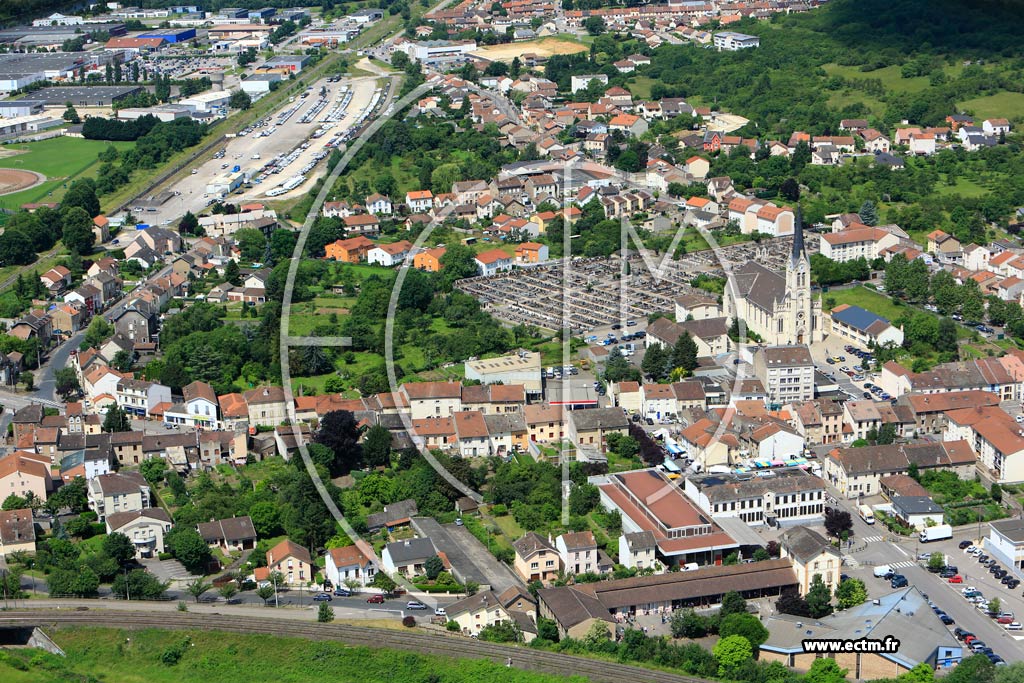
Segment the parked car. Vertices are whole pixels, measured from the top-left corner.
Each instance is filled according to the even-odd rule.
[[[384,603],[384,596],[381,594],[377,594],[369,597],[366,601],[367,603],[378,604]]]
[[[1010,624],[1014,622],[1014,618],[1011,616],[1000,616],[996,618],[996,622],[1002,625],[1006,625]]]
[[[956,622],[949,616],[943,612],[938,615],[940,619],[944,625],[952,625]]]
[[[434,615],[437,616],[445,617],[446,616],[446,612],[444,608],[439,607],[434,609]]]
[[[948,577],[948,582],[952,584],[959,584],[963,583],[963,579],[961,575],[956,575],[949,578]]]
[[[1017,631],[1022,630],[1022,626],[1020,622],[1014,621],[1006,625],[1006,630],[1013,630]]]
[[[353,594],[349,589],[341,587],[334,589],[334,595],[340,597],[349,597]]]
[[[964,629],[958,626],[954,631],[954,635],[958,640],[962,641],[968,636],[974,636],[971,632]]]
[[[414,601],[408,601],[406,605],[406,609],[413,610],[425,610],[429,608],[423,603],[418,601],[412,600]]]
[[[332,596],[328,593],[318,593],[313,596],[313,600],[319,602],[329,602],[333,600]]]
[[[968,540],[964,540],[959,543],[958,547],[962,550],[968,549],[972,547],[972,543]]]

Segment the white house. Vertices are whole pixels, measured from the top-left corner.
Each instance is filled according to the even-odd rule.
[[[982,127],[985,134],[990,135],[998,135],[1001,133],[1005,134],[1010,132],[1010,125],[1008,120],[1004,118],[999,118],[997,119],[988,119],[983,122]]]
[[[164,535],[171,530],[172,521],[168,513],[163,508],[147,508],[140,510],[114,513],[107,515],[105,522],[107,534],[121,533],[131,540],[135,548],[137,558],[154,558],[161,553],[165,552],[164,543]]]
[[[477,254],[475,258],[479,274],[485,276],[495,275],[499,272],[511,270],[513,266],[513,257],[502,250],[494,249]]]
[[[368,555],[357,545],[329,549],[325,555],[325,578],[332,582],[335,587],[351,585],[350,581],[365,587],[371,583],[377,571],[377,567],[373,559]]]
[[[370,264],[378,264],[390,267],[400,264],[406,257],[414,246],[409,242],[405,240],[401,241],[389,244],[380,244],[370,249],[367,253],[367,262]]]
[[[187,414],[191,417],[194,424],[204,425],[209,428],[217,425],[219,404],[217,398],[216,393],[210,385],[204,382],[195,381],[182,388],[184,403]]]
[[[365,204],[367,212],[374,215],[390,215],[393,211],[391,200],[386,196],[376,193],[366,196]]]
[[[432,209],[434,197],[430,190],[408,191],[406,197],[406,205],[411,213],[424,213],[428,212]]]
[[[564,533],[555,539],[555,546],[562,559],[563,566],[566,572],[576,575],[587,573],[599,573],[599,568],[597,544],[592,532],[588,531]]]

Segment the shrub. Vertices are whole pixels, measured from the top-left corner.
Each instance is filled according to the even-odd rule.
[[[455,621],[449,620],[446,625],[446,630],[453,632],[458,632],[461,630],[459,624]]]
[[[406,627],[416,627],[416,621],[413,616],[405,616],[402,620],[402,625]]]

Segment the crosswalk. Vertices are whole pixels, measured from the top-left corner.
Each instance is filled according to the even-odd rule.
[[[881,542],[884,537],[882,536],[869,536],[858,539],[864,543],[868,543]]]
[[[916,563],[912,561],[900,561],[902,562],[889,563],[889,566],[893,569],[899,569],[904,568],[911,567],[916,565]]]

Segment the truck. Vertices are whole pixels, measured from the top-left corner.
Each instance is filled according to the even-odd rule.
[[[875,522],[874,516],[871,507],[865,504],[858,505],[858,511],[860,516],[864,522],[872,526]]]
[[[952,526],[948,524],[941,524],[930,527],[926,527],[920,531],[920,540],[922,543],[940,540],[951,539],[953,533]]]

